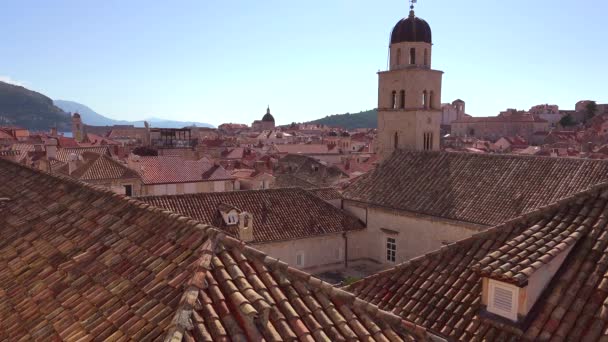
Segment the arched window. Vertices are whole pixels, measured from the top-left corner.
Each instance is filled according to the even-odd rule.
[[[400,65],[401,63],[401,49],[399,48],[398,47],[397,52],[396,65]]]
[[[415,62],[416,57],[416,53],[415,48],[412,48],[410,49],[409,64],[413,65],[416,64],[416,60]]]
[[[428,91],[424,90],[422,96],[422,104],[423,108],[427,109],[428,107],[428,103],[427,92]]]
[[[400,98],[399,105],[400,103],[400,108],[403,109],[405,108],[405,92],[406,91],[402,90],[400,92]]]
[[[434,92],[432,91],[430,91],[429,102],[429,108],[433,108],[434,98]]]
[[[397,107],[397,95],[396,91],[392,91],[391,98],[391,107],[392,109],[396,109]]]
[[[398,147],[398,132],[395,132],[394,135],[394,148],[397,149]]]
[[[425,66],[429,66],[428,55],[428,49],[425,49],[424,52],[424,64]]]

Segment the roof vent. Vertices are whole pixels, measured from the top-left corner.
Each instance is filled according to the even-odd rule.
[[[493,280],[489,280],[489,302],[487,308],[489,312],[496,314],[514,321],[517,321],[519,288],[515,286]]]

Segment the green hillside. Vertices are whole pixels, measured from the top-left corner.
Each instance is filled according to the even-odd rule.
[[[70,116],[54,105],[51,99],[39,93],[27,89],[23,87],[10,84],[4,82],[0,82],[0,125],[7,126],[18,126],[35,130],[47,130],[52,127],[56,127],[61,131],[70,129]]]
[[[313,124],[321,124],[336,127],[341,127],[346,129],[365,128],[377,128],[377,110],[373,109],[353,114],[349,113],[329,115],[323,118],[309,122]]]

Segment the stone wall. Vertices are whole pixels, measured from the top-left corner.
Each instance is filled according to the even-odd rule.
[[[469,237],[485,228],[485,227],[472,224],[467,224],[434,217],[375,207],[371,207],[361,203],[344,200],[344,209],[368,224],[364,234],[354,235],[349,241],[349,259],[361,259],[368,258],[389,266],[406,261],[413,258],[440,248],[444,245]],[[386,241],[388,237],[396,239],[397,249],[395,263],[388,262],[386,256]]]

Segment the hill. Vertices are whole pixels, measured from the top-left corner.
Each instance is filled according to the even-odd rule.
[[[323,118],[308,122],[312,124],[323,124],[323,125],[340,127],[348,129],[363,128],[377,128],[377,109],[373,109],[353,114],[349,113],[329,115]]]
[[[109,118],[96,112],[87,106],[77,102],[64,100],[54,100],[55,105],[70,113],[78,112],[81,116],[84,123],[88,125],[99,126],[124,125],[133,125],[137,127],[144,127],[144,120],[135,121],[117,120]],[[209,127],[214,127],[208,123],[196,122],[192,122],[169,120],[158,118],[150,118],[145,120],[148,121],[152,127],[175,128],[180,128],[188,126]]]
[[[44,95],[27,89],[23,87],[10,84],[0,81],[0,125],[11,126],[18,126],[34,130],[47,130],[52,127],[56,127],[61,131],[70,129],[70,118],[68,114],[53,104],[52,100]]]

